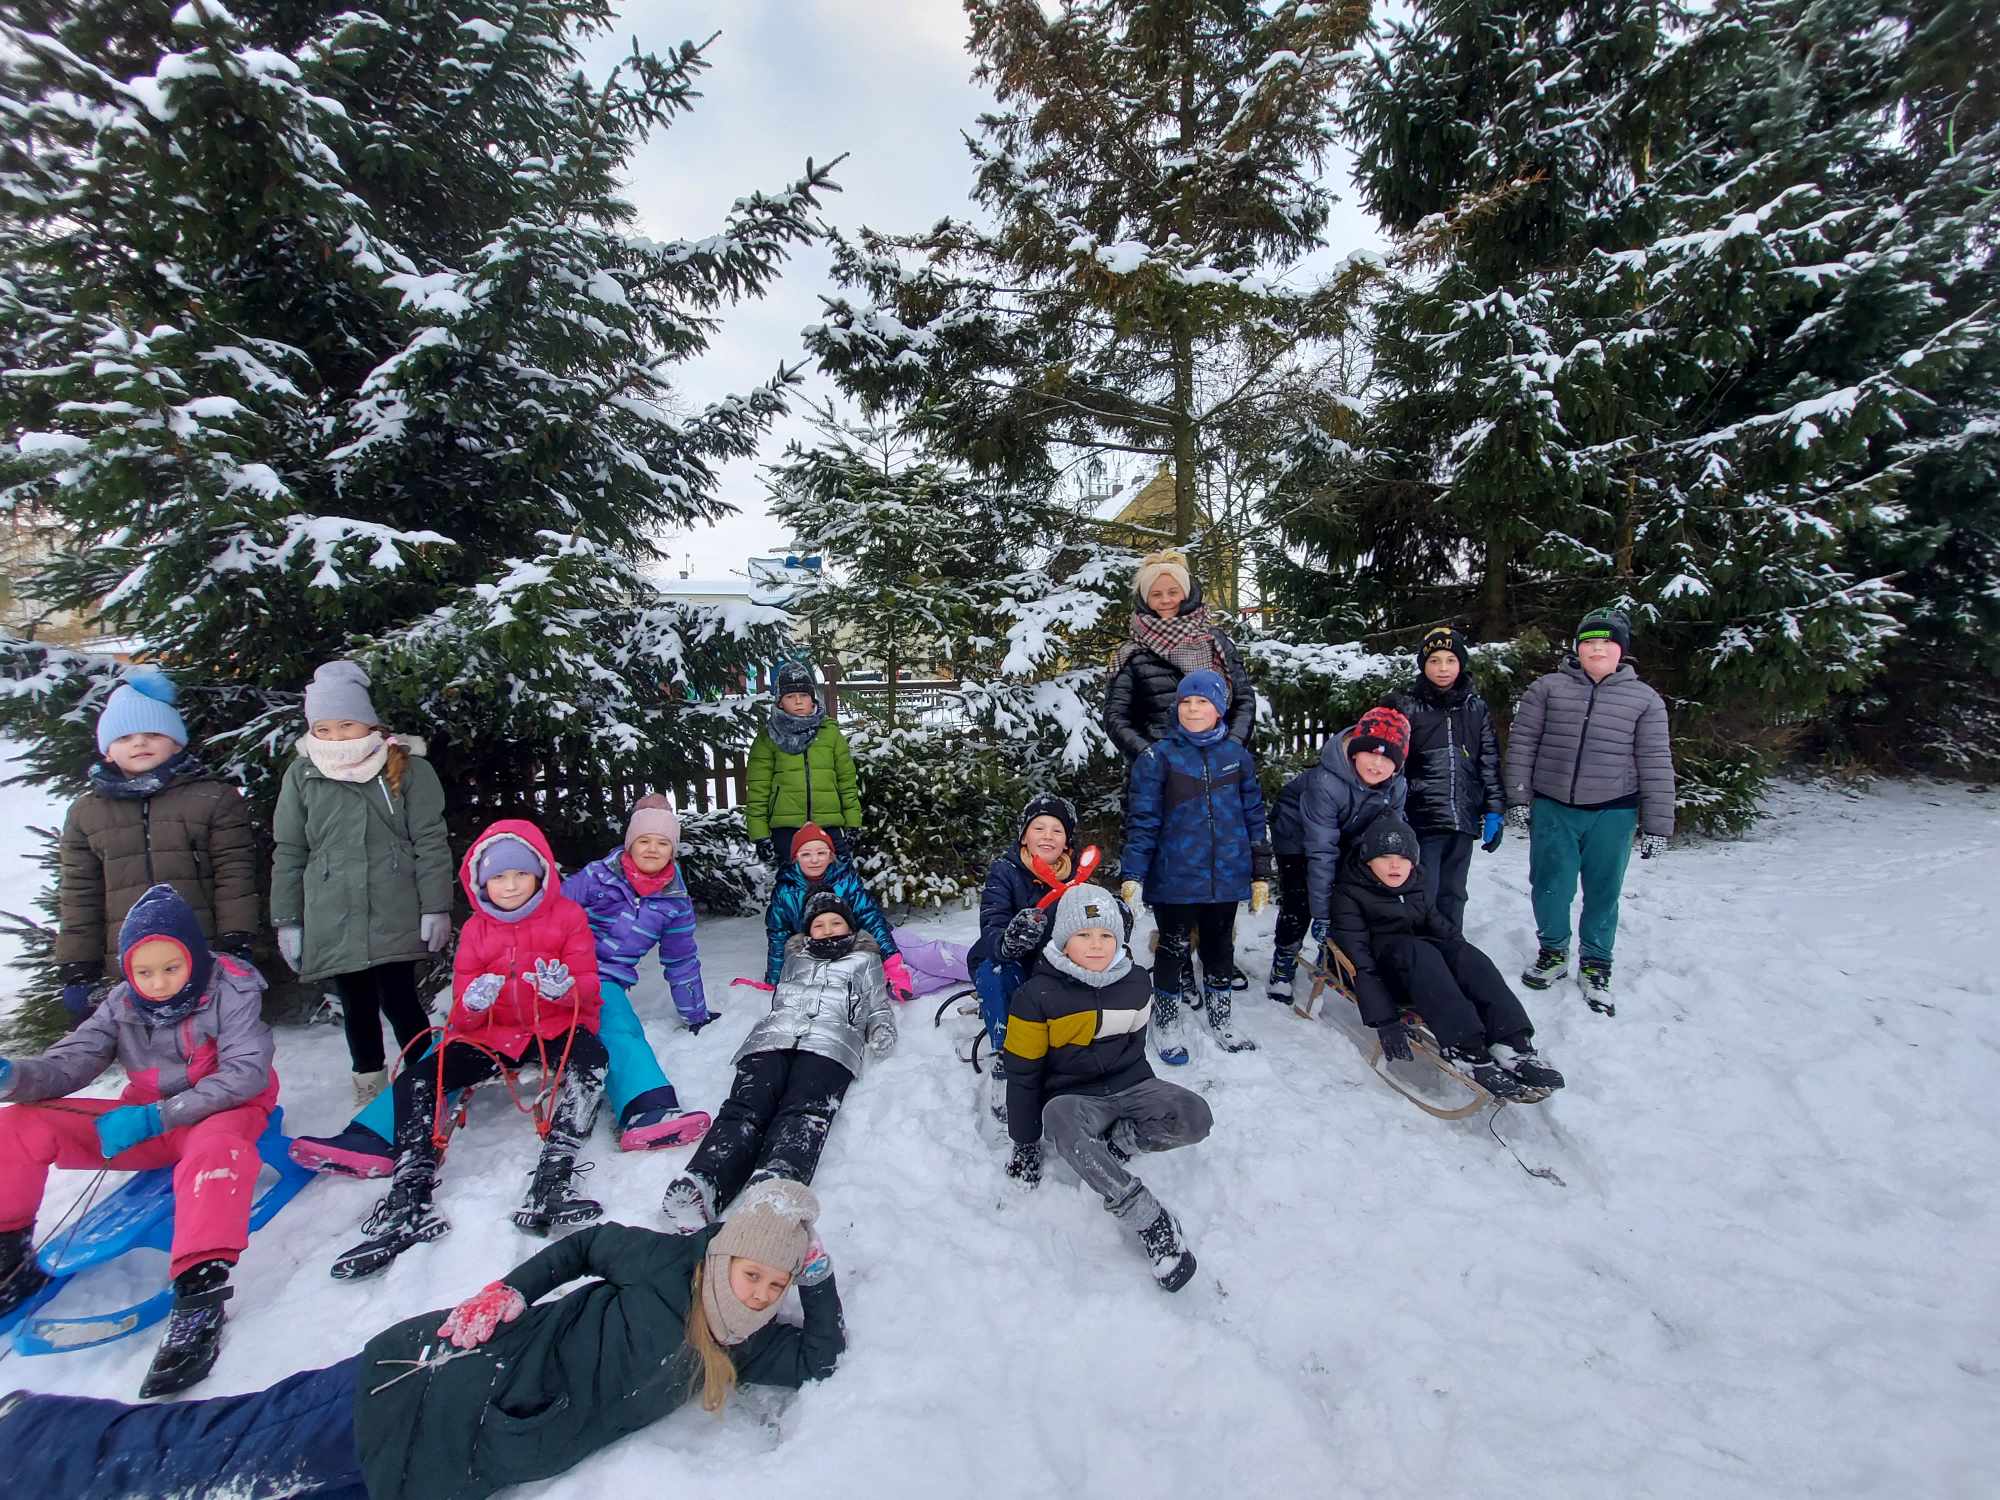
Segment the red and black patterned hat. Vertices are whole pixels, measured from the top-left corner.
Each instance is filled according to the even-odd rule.
[[[1364,713],[1347,740],[1346,751],[1350,759],[1363,751],[1375,751],[1388,757],[1399,771],[1403,770],[1410,740],[1410,721],[1399,711],[1389,706],[1377,706]]]

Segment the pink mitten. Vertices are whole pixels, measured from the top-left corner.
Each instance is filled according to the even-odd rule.
[[[899,1002],[907,1003],[913,997],[915,990],[914,981],[900,953],[883,960],[883,969],[891,991]]]
[[[459,1349],[471,1349],[489,1341],[500,1324],[513,1321],[522,1315],[527,1305],[521,1293],[503,1281],[495,1281],[455,1307],[437,1331]]]

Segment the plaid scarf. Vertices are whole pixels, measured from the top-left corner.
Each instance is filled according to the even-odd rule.
[[[1216,644],[1206,605],[1199,605],[1168,620],[1144,611],[1134,611],[1130,635],[1134,641],[1165,659],[1183,673],[1206,669],[1227,670],[1221,652]]]

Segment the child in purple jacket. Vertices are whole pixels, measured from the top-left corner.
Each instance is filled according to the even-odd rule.
[[[708,1114],[684,1111],[629,1001],[640,961],[656,945],[677,1012],[690,1032],[697,1033],[718,1015],[707,1007],[694,932],[696,915],[675,858],[682,835],[678,817],[666,797],[655,794],[641,798],[630,815],[623,848],[585,866],[564,880],[563,893],[584,908],[595,936],[602,997],[599,1034],[611,1056],[606,1091],[616,1113],[621,1148],[630,1151],[691,1143],[708,1128]]]

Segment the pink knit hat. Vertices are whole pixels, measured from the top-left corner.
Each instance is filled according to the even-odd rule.
[[[624,848],[629,851],[638,838],[651,835],[666,838],[678,852],[682,837],[681,823],[670,801],[665,795],[655,793],[642,797],[635,803],[624,837]]]

